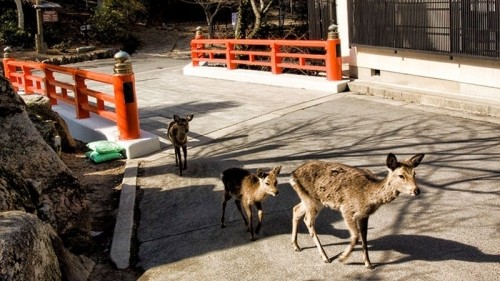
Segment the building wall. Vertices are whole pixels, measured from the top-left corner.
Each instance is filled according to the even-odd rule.
[[[500,100],[500,60],[467,58],[411,51],[396,51],[388,49],[349,46],[349,8],[348,1],[337,1],[337,13],[342,52],[343,62],[348,65],[350,77],[366,80],[369,79],[380,82],[397,84],[403,86],[422,88],[429,90],[438,91],[458,96]]]
[[[424,53],[420,53],[408,51],[395,51],[365,47],[354,47],[350,49],[349,71],[351,76],[362,80],[371,79],[378,82],[393,83],[404,86],[415,87],[425,87],[425,89],[439,91],[466,97],[470,97],[500,100],[500,60],[476,59]]]

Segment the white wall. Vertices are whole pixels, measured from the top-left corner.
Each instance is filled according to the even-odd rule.
[[[348,63],[350,55],[349,44],[349,30],[348,13],[347,0],[337,0],[336,2],[337,6],[336,11],[337,9],[337,20],[339,28],[339,37],[341,41],[341,52],[344,62]]]
[[[415,87],[424,86],[432,90],[444,91],[464,95],[473,95],[478,97],[500,99],[500,60],[476,59],[405,51],[399,51],[362,47],[353,47],[351,51],[350,67],[359,79],[375,79],[379,81],[397,83]],[[379,75],[374,77],[374,70],[378,70]]]

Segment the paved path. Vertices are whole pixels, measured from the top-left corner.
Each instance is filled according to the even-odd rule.
[[[336,94],[183,76],[181,68],[188,62],[150,58],[134,63],[142,128],[163,137],[172,114],[194,114],[189,145],[188,170],[179,178],[170,145],[165,143],[163,152],[141,159],[138,179],[140,220],[137,228],[138,266],[146,270],[140,280],[417,280],[499,280],[500,246],[499,182],[500,178],[500,124],[453,116],[443,110],[349,93]],[[402,195],[370,217],[368,236],[371,260],[377,267],[373,270],[364,269],[359,245],[346,264],[323,263],[304,225],[300,226],[298,240],[304,251],[294,252],[290,242],[292,207],[300,201],[288,183],[289,174],[302,163],[310,159],[337,161],[366,168],[381,176],[385,174],[385,158],[390,151],[400,158],[407,158],[416,153],[426,153],[425,159],[416,171],[422,194],[416,198]],[[235,166],[251,169],[270,168],[276,165],[283,165],[279,182],[280,194],[264,202],[264,228],[256,241],[251,242],[233,203],[229,202],[227,209],[227,228],[220,229],[221,200],[223,187],[218,176],[224,169]],[[316,222],[318,233],[328,255],[335,258],[347,245],[349,235],[338,213],[324,209]]]

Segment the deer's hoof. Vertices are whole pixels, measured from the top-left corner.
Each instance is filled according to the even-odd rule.
[[[225,229],[225,225],[221,225],[222,230],[224,227]]]
[[[340,263],[344,263],[347,259],[347,257],[345,256],[342,256],[338,257],[337,261]]]
[[[368,269],[372,269],[370,270],[376,269],[374,268],[376,267],[371,264],[367,264],[364,266]]]

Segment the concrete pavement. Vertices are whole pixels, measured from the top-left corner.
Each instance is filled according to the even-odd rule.
[[[500,261],[499,185],[500,173],[500,127],[498,119],[478,117],[474,115],[411,103],[349,93],[334,94],[326,92],[185,76],[181,72],[187,61],[166,60],[158,58],[145,58],[134,62],[134,68],[141,120],[141,128],[157,135],[163,140],[162,151],[138,160],[138,195],[136,240],[138,251],[135,266],[146,270],[139,280],[417,280],[499,280],[498,265]],[[369,169],[382,177],[385,173],[385,158],[390,151],[400,158],[407,158],[416,153],[426,153],[425,159],[415,172],[423,194],[417,197],[402,196],[383,207],[370,218],[368,236],[371,261],[377,266],[375,270],[364,269],[359,245],[346,264],[323,263],[304,225],[300,224],[298,241],[304,251],[294,252],[290,240],[292,207],[300,201],[288,183],[289,174],[303,162],[312,159],[341,162]],[[219,175],[224,169],[235,166],[250,169],[271,168],[278,164],[283,166],[279,182],[280,194],[264,202],[264,221],[262,233],[252,243],[233,202],[227,205],[226,229],[220,229],[221,204],[223,188]],[[166,126],[174,114],[195,114],[190,126],[188,168],[183,177],[178,176],[170,144],[165,142]],[[337,256],[347,245],[349,235],[338,212],[324,209],[316,221],[316,228],[329,257]]]

